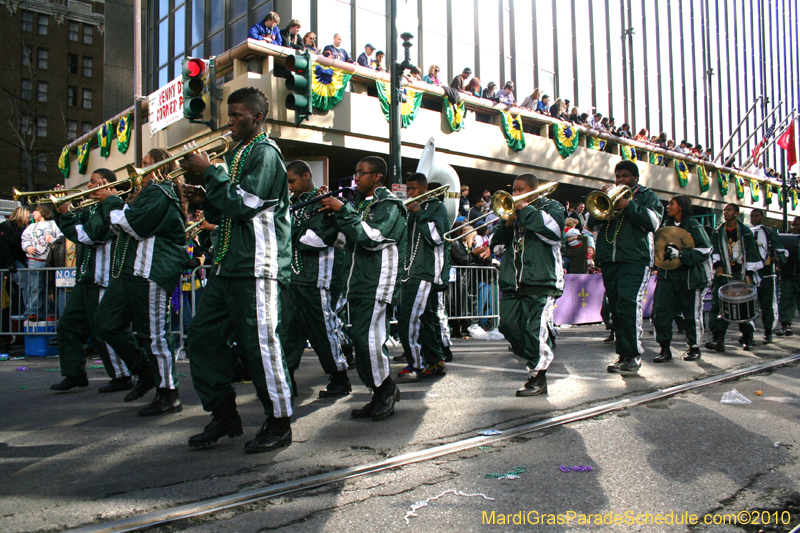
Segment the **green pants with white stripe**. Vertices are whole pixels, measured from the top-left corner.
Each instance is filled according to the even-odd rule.
[[[624,357],[639,357],[644,351],[641,341],[643,330],[643,309],[644,293],[650,274],[650,268],[646,265],[642,264],[620,263],[612,262],[602,265],[602,274],[605,292],[616,338],[616,353]]]
[[[415,279],[409,279],[403,283],[402,298],[399,306],[398,319],[398,326],[401,342],[405,351],[411,358],[409,364],[418,369],[434,364],[444,359],[442,336],[440,321],[438,314],[439,301],[438,292],[433,290],[432,282]]]
[[[384,345],[388,335],[389,321],[388,304],[374,299],[360,298],[353,298],[348,301],[351,324],[350,336],[353,343],[356,369],[362,382],[369,388],[375,388],[381,385],[390,374],[388,351]]]
[[[190,327],[187,346],[193,383],[205,411],[213,411],[220,399],[234,391],[231,383],[234,366],[234,356],[228,345],[228,339],[233,335],[237,343],[244,352],[256,391],[267,415],[271,414],[276,418],[290,417],[292,413],[292,390],[278,332],[280,328],[279,284],[277,280],[247,277],[237,278],[211,275],[204,290]]]
[[[775,330],[778,326],[778,309],[776,275],[774,274],[763,275],[757,290],[761,313],[762,323],[765,330]]]
[[[95,323],[95,315],[100,301],[106,289],[93,283],[76,283],[68,299],[63,312],[58,322],[58,331],[59,359],[62,377],[79,377],[86,374],[86,358],[85,351],[88,339],[92,338],[108,375],[112,379],[125,377],[131,375],[125,364],[112,348],[102,341]]]
[[[347,369],[347,365],[341,351],[337,322],[330,290],[311,286],[304,286],[293,284],[280,291],[281,317],[279,336],[288,368],[292,372],[298,368],[307,341],[309,341],[316,354],[325,373],[329,374]]]
[[[500,321],[498,329],[511,345],[513,353],[524,358],[527,362],[527,367],[530,372],[536,372],[548,369],[554,357],[553,351],[554,343],[552,335],[554,330],[553,321],[553,315],[556,296],[541,294],[530,294],[514,291],[503,291],[500,303]]]
[[[780,317],[779,322],[791,325],[800,301],[800,278],[787,278],[781,277],[780,282]]]
[[[171,332],[169,306],[170,293],[151,280],[136,276],[123,274],[110,282],[94,316],[99,335],[116,352],[133,374],[138,375],[147,364],[155,371],[157,388],[176,390],[179,386],[175,362],[175,339]],[[132,323],[136,338],[129,331]]]
[[[690,271],[667,271],[667,278],[659,278],[656,287],[653,306],[652,321],[656,335],[656,341],[661,345],[670,345],[673,335],[673,322],[676,316],[682,313],[685,320],[685,333],[688,346],[692,348],[699,348],[699,344],[703,338],[703,313],[704,299],[706,288],[696,289],[688,289],[687,280]]]

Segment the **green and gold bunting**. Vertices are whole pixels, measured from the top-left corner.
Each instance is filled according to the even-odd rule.
[[[684,161],[680,160],[675,160],[674,166],[678,177],[679,185],[684,189],[688,183],[688,175],[689,171],[688,167]]]
[[[350,81],[352,74],[335,67],[327,67],[312,64],[312,100],[313,106],[325,111],[333,109],[342,99],[348,82]]]
[[[130,144],[131,126],[131,112],[126,117],[122,117],[116,127],[117,147],[120,153],[126,153]]]
[[[653,153],[649,153],[649,160],[650,164],[661,166],[663,164],[664,160],[664,156],[662,155],[657,155]]]
[[[781,208],[783,208],[784,199],[783,196],[783,188],[781,187],[777,187],[778,205]]]
[[[520,151],[524,149],[526,145],[522,124],[521,117],[518,112],[516,116],[514,116],[508,111],[503,111],[501,114],[501,127],[507,143],[510,148],[515,151]]]
[[[556,123],[552,125],[552,131],[554,140],[559,153],[563,157],[568,157],[574,153],[578,145],[579,137],[579,131],[570,124],[564,124]]]
[[[769,184],[765,184],[765,205],[769,205],[772,203],[773,191],[773,186]]]
[[[700,191],[704,193],[710,189],[710,180],[706,168],[699,164],[697,168],[697,172],[700,182]]]
[[[729,187],[730,179],[730,175],[722,172],[718,170],[717,173],[718,182],[721,194],[724,196],[727,195]]]
[[[407,86],[401,89],[406,100],[402,102],[401,109],[401,122],[403,128],[407,128],[415,119],[419,111],[422,99],[423,93]],[[376,79],[376,84],[380,105],[388,122],[390,119],[391,85]]]
[[[797,208],[798,200],[798,192],[796,189],[792,189],[791,193],[792,201],[792,208],[795,209]]]
[[[620,145],[620,155],[623,160],[637,161],[637,155],[635,149],[629,146],[625,145]]]
[[[457,104],[451,103],[447,95],[445,95],[443,101],[443,108],[451,131],[456,132],[464,128],[465,124],[464,118],[466,113],[465,102],[463,101]]]
[[[750,179],[751,200],[754,202],[758,201],[760,197],[759,192],[759,184],[756,180]]]
[[[745,193],[745,185],[744,178],[740,176],[735,177],[736,192],[738,199],[744,199]]]
[[[607,141],[591,136],[587,136],[587,148],[598,151],[604,151],[607,143]]]
[[[90,151],[90,147],[91,141],[86,142],[78,146],[78,152],[77,156],[78,168],[80,174],[85,174],[87,170],[88,160]]]
[[[61,154],[58,161],[58,167],[62,174],[65,179],[69,178],[70,166],[70,152],[68,146],[65,146],[62,150]]]
[[[97,134],[98,144],[100,148],[100,155],[103,157],[108,157],[109,155],[111,139],[111,134],[113,126],[111,122],[107,121],[99,128]]]

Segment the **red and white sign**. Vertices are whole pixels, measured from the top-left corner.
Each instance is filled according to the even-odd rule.
[[[402,200],[407,198],[407,186],[404,184],[392,184],[392,193],[398,198]]]
[[[151,135],[161,130],[183,118],[183,91],[182,78],[179,76],[153,93],[149,95],[149,116],[148,120],[150,127]]]

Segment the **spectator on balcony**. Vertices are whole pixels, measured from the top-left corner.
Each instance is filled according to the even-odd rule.
[[[707,148],[704,155],[704,159],[707,161],[713,161],[714,157],[713,148],[709,147],[710,148]]]
[[[316,34],[312,32],[307,32],[303,37],[303,43],[306,50],[313,53],[318,53],[316,41]]]
[[[347,50],[341,48],[342,38],[338,33],[333,36],[333,45],[327,45],[323,50],[323,55],[332,59],[344,62],[351,63],[353,62]]]
[[[576,124],[581,123],[581,119],[579,111],[577,107],[573,107],[568,117],[568,121]]]
[[[624,138],[631,139],[632,137],[630,129],[630,124],[626,123],[623,123],[620,130],[617,133],[618,136]]]
[[[281,31],[282,46],[302,51],[304,51],[305,47],[299,34],[302,25],[298,19],[291,19],[287,27]]]
[[[480,79],[477,77],[473,77],[468,83],[465,89],[466,92],[476,97],[477,98],[481,98],[482,93],[482,89]]]
[[[441,86],[442,83],[438,76],[441,69],[436,64],[432,64],[429,68],[428,74],[423,77],[423,81],[427,83],[432,85]]]
[[[616,134],[617,130],[617,128],[615,124],[615,119],[611,116],[608,120],[608,125],[607,129],[609,133]]]
[[[366,44],[364,51],[358,56],[357,60],[357,64],[361,66],[366,68],[373,69],[372,56],[376,49],[372,44]]]
[[[610,123],[610,119],[607,117],[603,117],[600,121],[600,125],[599,129],[602,131],[610,131],[611,127]]]
[[[676,150],[675,149],[675,141],[670,139],[670,140],[667,141],[666,145],[666,149],[672,151]]]
[[[688,151],[687,146],[687,142],[684,140],[682,140],[679,146],[675,148],[675,151],[682,154],[686,154]]]
[[[280,30],[278,26],[280,19],[279,15],[276,12],[272,11],[266,15],[262,21],[252,26],[248,34],[248,38],[259,40],[263,40],[271,44],[282,45],[282,38]]]
[[[550,108],[550,115],[555,118],[567,121],[567,116],[565,112],[564,104],[562,99],[559,98],[558,97]]]
[[[648,141],[649,143],[649,136],[648,131],[645,127],[639,131],[639,132],[634,138],[634,140],[647,143]]]
[[[524,98],[520,106],[521,108],[532,111],[536,110],[537,104],[539,100],[541,95],[541,90],[535,87],[534,92]]]
[[[541,98],[536,105],[535,111],[545,115],[549,115],[549,96],[545,94]]]
[[[658,147],[666,149],[667,145],[667,135],[665,132],[661,132],[655,141],[655,145]]]
[[[421,72],[419,68],[415,66],[413,66],[409,69],[409,73],[406,77],[409,81],[409,83],[413,81],[422,81],[422,77]]]
[[[580,116],[579,124],[580,124],[588,126],[589,113],[582,113]]]
[[[514,87],[514,83],[511,81],[507,81],[505,84],[503,89],[497,92],[498,97],[500,102],[508,106],[513,106],[516,104],[514,94],[513,95]]]
[[[377,51],[375,56],[374,67],[373,65],[374,70],[380,72],[384,72],[388,71],[383,67],[383,61],[385,57],[385,53],[382,51]]]
[[[496,93],[496,88],[497,86],[495,82],[491,81],[483,91],[482,94],[482,98],[490,100],[494,103],[498,103],[499,99]]]
[[[703,147],[699,144],[697,144],[692,150],[692,156],[693,156],[699,159],[702,159]]]
[[[465,92],[466,81],[472,74],[472,69],[468,67],[463,69],[462,73],[454,77],[451,83],[450,82],[450,87],[461,92]]]
[[[461,185],[461,195],[459,201],[459,217],[467,217],[469,213],[470,207],[470,203],[468,198],[469,192],[469,186],[465,185]]]

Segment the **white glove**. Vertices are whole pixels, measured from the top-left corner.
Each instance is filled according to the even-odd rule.
[[[671,260],[675,258],[681,258],[681,251],[675,246],[669,243],[665,248],[664,252],[664,256],[665,260]]]

